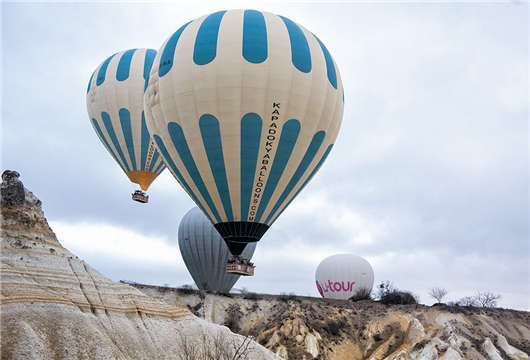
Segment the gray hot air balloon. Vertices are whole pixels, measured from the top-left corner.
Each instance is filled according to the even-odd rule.
[[[199,289],[222,292],[229,292],[239,278],[239,275],[228,274],[225,270],[226,263],[230,255],[230,252],[225,242],[213,225],[206,217],[199,208],[195,207],[186,213],[179,224],[178,233],[178,241],[181,254],[187,268]],[[248,244],[242,254],[245,259],[251,259],[255,250],[257,242]]]

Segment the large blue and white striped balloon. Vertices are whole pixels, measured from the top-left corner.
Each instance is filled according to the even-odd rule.
[[[286,18],[269,13],[252,10],[232,10],[217,12],[194,20],[179,28],[161,47],[155,59],[144,100],[148,126],[170,170],[182,186],[217,228],[234,254],[240,253],[246,243],[257,241],[319,169],[335,142],[342,120],[344,101],[342,84],[337,66],[323,43],[312,33],[300,25]]]
[[[156,51],[151,49],[131,49],[114,54],[97,67],[90,79],[87,92],[87,109],[91,123],[101,141],[114,159],[133,183],[139,184],[142,189],[146,190],[154,179],[164,170],[165,166],[155,146],[147,128],[143,108],[143,98]]]

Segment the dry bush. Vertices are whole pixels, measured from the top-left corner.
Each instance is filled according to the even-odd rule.
[[[182,286],[177,288],[177,291],[182,294],[188,295],[190,294],[194,294],[195,292],[195,291],[191,285],[182,285]]]
[[[495,294],[491,292],[478,292],[473,296],[467,296],[462,298],[452,305],[460,306],[473,307],[478,307],[491,308],[497,306],[497,301],[501,298],[501,294]]]
[[[177,343],[179,350],[176,355],[178,360],[246,360],[251,359],[252,352],[250,348],[250,343],[254,340],[249,336],[242,338],[234,337],[220,331],[215,334],[211,334],[204,331],[201,334],[188,336],[180,333],[177,338]]]
[[[244,299],[253,300],[258,300],[262,297],[261,296],[254,292],[245,292],[243,296]]]
[[[360,288],[353,296],[348,299],[352,301],[368,300],[372,300],[371,291],[371,289],[367,288]]]
[[[456,305],[461,306],[476,306],[478,305],[476,300],[475,297],[471,296],[467,296],[462,298],[456,302]]]
[[[395,289],[393,284],[392,282],[387,280],[387,281],[382,282],[378,285],[377,294],[376,296],[377,300],[382,300],[383,297],[397,290],[398,289]]]
[[[418,302],[414,295],[412,293],[405,291],[393,290],[393,291],[383,296],[380,301],[384,304],[389,305],[402,305],[417,304]]]
[[[287,302],[290,300],[298,300],[296,296],[296,294],[291,292],[292,293],[286,294],[288,293],[281,293],[278,297],[279,300],[282,301]]]

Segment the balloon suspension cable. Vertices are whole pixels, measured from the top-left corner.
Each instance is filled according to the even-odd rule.
[[[136,190],[135,192],[131,194],[132,198],[132,200],[142,203],[147,203],[149,199],[149,197],[146,193],[141,190]]]

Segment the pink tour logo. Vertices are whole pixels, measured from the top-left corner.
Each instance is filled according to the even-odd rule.
[[[351,291],[355,283],[354,281],[348,281],[347,280],[346,285],[344,281],[337,281],[333,282],[329,279],[323,286],[317,281],[316,280],[316,285],[319,292],[321,296],[324,296],[324,293],[331,292],[338,292],[342,291],[347,292]]]

